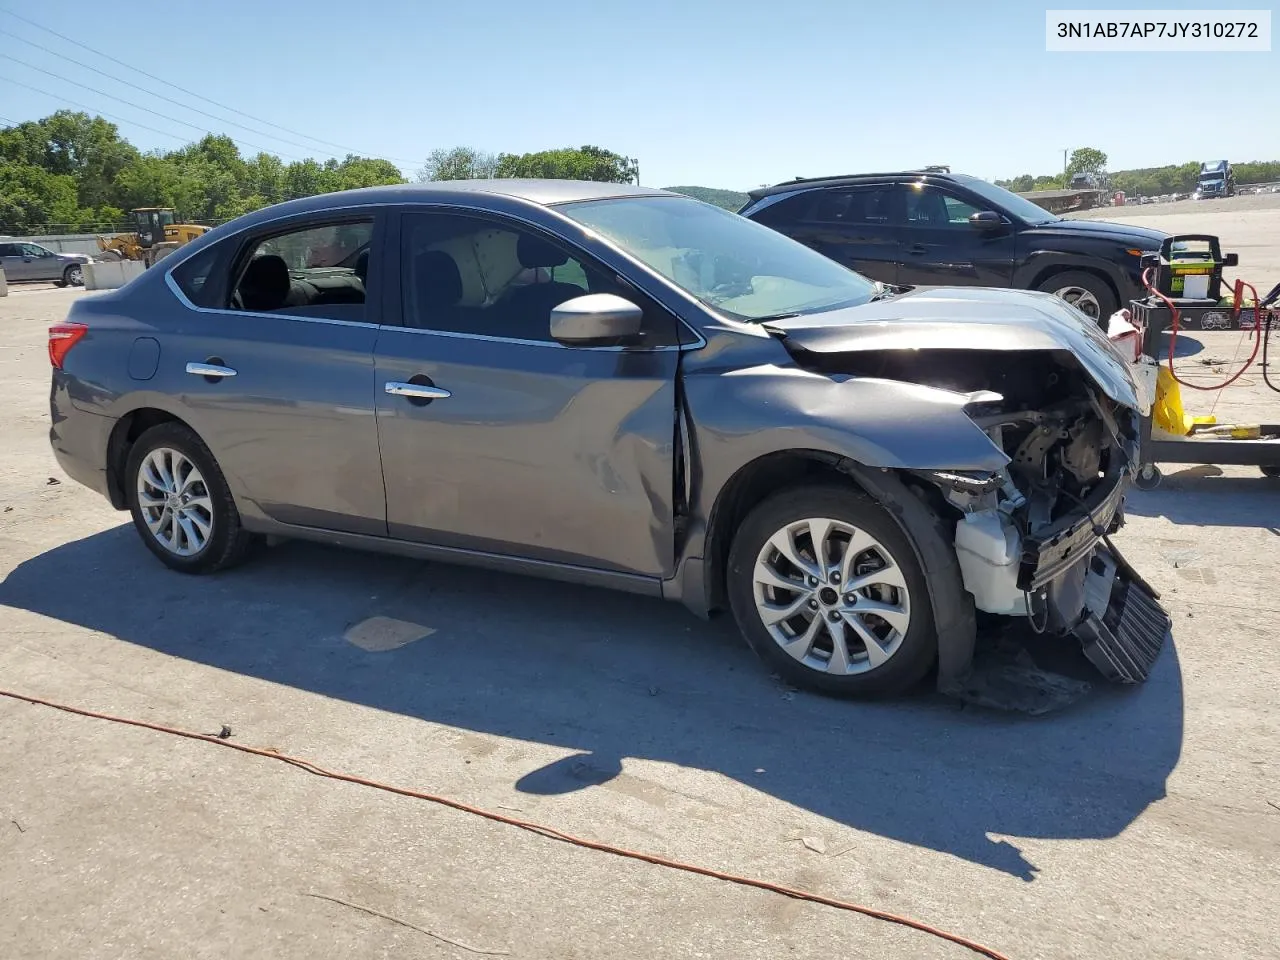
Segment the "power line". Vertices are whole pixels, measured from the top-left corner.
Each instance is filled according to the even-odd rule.
[[[4,11],[10,16],[73,45],[126,68],[135,73],[171,87],[178,91],[219,108],[262,124],[322,145],[363,156],[379,156],[350,146],[317,138],[245,112],[182,87],[174,83],[139,69],[134,65],[91,47],[41,24],[11,11]],[[422,159],[409,160],[408,158],[382,157],[384,159],[409,163],[420,163]]]
[[[74,85],[167,120],[171,122],[187,126],[206,134],[214,132],[207,127],[167,115],[119,96],[66,77],[54,72],[11,56],[6,59],[12,63],[17,64]],[[294,160],[309,159],[277,151],[248,141],[241,140],[237,141],[262,152],[273,153],[286,158]]]
[[[47,90],[6,77],[0,76],[0,81],[10,83],[47,96],[72,106],[91,111],[101,116],[136,126],[142,129],[186,143],[192,142],[187,138],[171,132],[152,127],[122,116],[113,114],[62,96],[49,93]]]
[[[315,151],[315,146],[281,137],[268,131],[244,125],[167,96],[152,89],[106,72],[84,62],[65,55],[6,30],[0,29],[0,33],[18,40],[44,52],[96,73],[114,82],[123,84],[187,110],[195,112],[224,124],[310,151]]]

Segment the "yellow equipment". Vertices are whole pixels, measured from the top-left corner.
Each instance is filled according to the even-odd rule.
[[[1186,414],[1183,409],[1179,385],[1166,365],[1161,365],[1157,374],[1156,396],[1152,411],[1153,423],[1168,434],[1181,437],[1189,436],[1197,427],[1217,424],[1214,416],[1194,417]]]
[[[137,228],[135,233],[120,234],[113,237],[97,236],[98,247],[104,252],[113,253],[121,259],[141,260],[149,267],[182,245],[206,233],[211,228],[200,225],[175,223],[174,209],[155,207],[151,208],[136,208],[131,213]]]

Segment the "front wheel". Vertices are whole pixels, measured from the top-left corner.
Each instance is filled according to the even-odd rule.
[[[1084,271],[1067,271],[1050,276],[1038,286],[1038,290],[1051,293],[1076,307],[1105,330],[1108,320],[1119,308],[1118,299],[1108,284],[1098,276]]]
[[[84,282],[83,267],[78,264],[74,264],[67,267],[64,273],[63,279],[65,285],[77,287],[83,286]]]
[[[757,505],[738,530],[730,552],[726,586],[732,612],[748,643],[789,682],[825,693],[861,697],[896,695],[920,680],[936,658],[937,641],[929,593],[913,548],[900,527],[885,510],[853,489],[836,485],[801,488],[780,493]]]
[[[254,538],[241,527],[239,514],[225,479],[210,451],[195,433],[180,423],[163,423],[144,432],[130,450],[125,469],[125,484],[135,527],[147,548],[171,569],[187,573],[206,573],[229,567],[243,559]]]

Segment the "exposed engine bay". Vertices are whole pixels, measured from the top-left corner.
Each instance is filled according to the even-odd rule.
[[[1037,634],[1076,635],[1090,660],[1109,678],[1123,683],[1144,681],[1162,645],[1168,621],[1153,592],[1123,560],[1107,538],[1123,524],[1123,500],[1138,458],[1140,414],[1106,396],[1066,351],[984,351],[943,349],[804,356],[804,365],[812,369],[915,383],[966,395],[965,413],[1009,459],[1006,468],[995,472],[919,471],[918,475],[937,489],[955,521],[954,544],[964,583],[978,610],[1001,616],[1026,618]]]

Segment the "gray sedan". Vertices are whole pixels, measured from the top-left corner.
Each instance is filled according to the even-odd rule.
[[[24,241],[0,241],[0,264],[8,282],[37,281],[52,281],[61,286],[80,286],[84,284],[83,265],[93,261],[88,255],[58,253],[35,243]]]
[[[1075,642],[1110,679],[1142,681],[1160,649],[1167,620],[1146,587],[1110,544],[1137,461],[1140,400],[1124,360],[1084,314],[1047,294],[969,288],[895,294],[768,228],[688,197],[615,184],[504,180],[376,188],[302,199],[259,211],[217,228],[120,290],[81,300],[50,333],[52,446],[65,472],[129,512],[145,547],[173,570],[209,574],[243,560],[267,536],[309,539],[668,597],[704,616],[728,607],[751,646],[789,681],[843,696],[894,693],[918,682],[934,665],[941,690],[972,696],[976,611],[1032,624],[1036,631]]]

